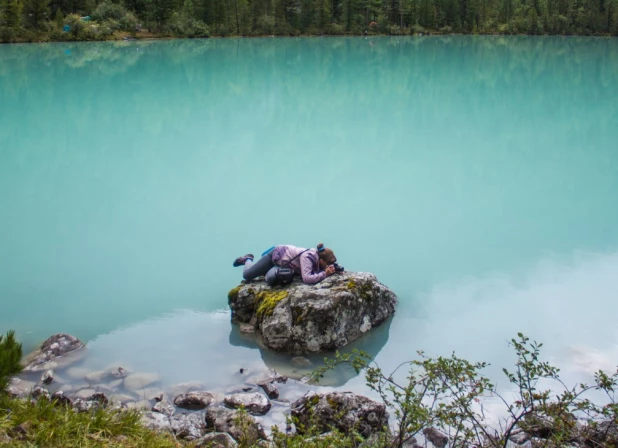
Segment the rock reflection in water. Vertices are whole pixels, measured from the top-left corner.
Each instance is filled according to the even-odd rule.
[[[309,354],[302,356],[279,353],[264,347],[260,343],[259,338],[254,334],[241,332],[238,325],[231,325],[229,336],[229,342],[231,346],[258,349],[265,366],[278,372],[288,377],[300,380],[307,377],[317,368],[324,365],[324,357],[334,357],[335,353],[329,353]],[[379,353],[388,340],[392,318],[386,321],[381,325],[340,350],[342,354],[356,349],[361,350],[374,357]],[[320,382],[320,386],[340,387],[357,375],[353,368],[341,365],[334,371],[327,372]]]

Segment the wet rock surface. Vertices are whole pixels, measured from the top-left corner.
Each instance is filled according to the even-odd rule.
[[[318,394],[314,392],[309,392],[292,404],[291,411],[293,416],[298,418],[301,424],[307,425],[315,423],[324,433],[335,427],[345,433],[356,431],[366,438],[375,433],[381,432],[388,423],[388,416],[384,404],[375,401],[361,395],[348,392],[334,392],[323,394]]]
[[[396,295],[388,288],[379,282],[372,273],[345,272],[333,275],[315,285],[306,285],[297,278],[291,285],[270,287],[263,280],[244,283],[229,292],[228,299],[233,321],[244,324],[252,323],[265,346],[274,350],[294,354],[311,353],[335,350],[346,345],[385,321],[394,314],[397,301]]]
[[[220,432],[215,432],[206,435],[196,442],[196,447],[221,448],[234,448],[238,446],[236,442],[229,434]]]
[[[270,410],[271,404],[267,397],[257,392],[251,393],[238,393],[226,396],[224,400],[225,405],[235,409],[243,408],[252,415],[264,415]]]
[[[67,334],[56,334],[47,339],[39,348],[24,358],[23,363],[25,372],[43,371],[56,367],[52,362],[57,359],[84,348],[86,346],[75,337]]]
[[[200,438],[204,435],[206,428],[203,415],[198,413],[186,414],[175,415],[170,418],[171,426],[172,430],[176,436],[176,437],[187,440],[195,440]]]
[[[151,429],[158,431],[172,431],[171,424],[169,419],[166,415],[156,412],[148,412],[143,415],[141,419],[142,423],[145,426]]]
[[[203,391],[193,391],[177,396],[174,400],[174,404],[178,407],[187,409],[192,410],[199,410],[204,409],[215,401],[212,393]]]
[[[48,385],[52,383],[54,379],[54,375],[52,370],[46,370],[41,377],[40,382],[45,385]]]
[[[431,442],[436,448],[444,448],[447,444],[449,440],[447,436],[436,429],[432,427],[423,429],[423,434],[427,440]]]
[[[246,437],[250,443],[255,443],[257,440],[266,438],[264,431],[260,424],[251,415],[245,414],[241,416],[238,411],[229,409],[221,406],[215,406],[207,408],[205,416],[206,428],[215,432],[223,432],[228,434],[237,441],[242,437]]]
[[[266,384],[261,384],[260,387],[266,394],[269,398],[274,399],[278,398],[279,396],[279,391],[276,386],[272,383],[264,383]]]
[[[169,403],[165,401],[159,401],[152,407],[152,411],[154,412],[158,412],[164,414],[168,416],[172,416],[173,415],[175,411],[175,407]]]

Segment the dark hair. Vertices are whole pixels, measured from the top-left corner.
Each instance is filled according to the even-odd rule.
[[[319,243],[317,246],[318,253],[320,261],[324,262],[327,265],[334,264],[337,260],[337,259],[334,253],[331,249],[325,247],[323,243]]]

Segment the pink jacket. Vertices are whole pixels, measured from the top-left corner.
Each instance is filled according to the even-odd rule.
[[[279,266],[288,266],[293,269],[297,274],[301,275],[303,282],[307,284],[315,284],[327,277],[326,272],[319,270],[319,258],[317,249],[313,248],[308,250],[290,245],[281,245],[274,248],[272,258],[273,263]],[[301,254],[300,257],[296,255]]]

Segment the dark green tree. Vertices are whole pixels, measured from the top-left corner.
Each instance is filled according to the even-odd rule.
[[[44,23],[50,19],[50,15],[49,0],[25,0],[24,7],[24,11],[26,19],[26,23],[32,28],[36,29],[40,29]]]
[[[0,335],[0,393],[4,392],[11,377],[15,376],[22,371],[22,367],[20,363],[22,355],[22,345],[15,340],[15,335],[13,331],[9,331],[5,336]]]
[[[23,7],[21,0],[0,0],[0,26],[9,29],[15,30],[20,28],[21,24],[21,19]]]

